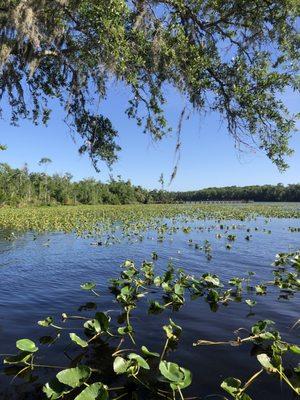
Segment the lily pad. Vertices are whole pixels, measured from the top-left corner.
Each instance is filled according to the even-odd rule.
[[[91,371],[89,367],[84,365],[80,365],[80,366],[73,368],[66,369],[58,373],[56,376],[59,382],[71,387],[74,388],[81,386],[83,383],[87,381],[91,374]]]
[[[74,400],[106,400],[109,398],[107,388],[100,382],[96,382],[89,386],[84,389]]]
[[[92,290],[96,288],[96,283],[94,282],[87,282],[85,283],[80,285],[80,287],[84,290],[88,290],[86,291]]]
[[[82,339],[77,335],[74,333],[70,333],[69,335],[72,341],[74,342],[81,347],[86,348],[84,347],[88,347],[88,345],[87,341],[86,341]]]
[[[33,353],[39,350],[38,349],[38,348],[32,340],[28,339],[21,339],[16,342],[16,347],[20,350],[26,352]]]

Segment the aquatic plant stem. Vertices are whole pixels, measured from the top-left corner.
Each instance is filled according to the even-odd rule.
[[[177,389],[181,398],[181,400],[184,400],[184,397],[182,393],[180,388],[178,387]]]
[[[131,326],[130,321],[130,309],[127,309],[126,314],[126,318],[127,326],[129,327]],[[135,345],[136,343],[131,333],[132,332],[128,332],[128,334],[133,344]]]
[[[22,369],[12,378],[11,383],[20,375],[29,368],[31,368],[31,366],[29,365],[27,366]]]
[[[126,396],[127,395],[127,391],[126,393],[124,393],[115,398],[111,399],[114,400],[118,400]]]
[[[115,357],[117,354],[128,351],[134,351],[134,349],[127,348],[129,349],[122,349],[115,351],[112,355],[112,357]]]
[[[168,337],[165,343],[165,345],[162,352],[160,357],[160,361],[162,361],[164,357],[166,351],[169,343],[169,339]]]
[[[244,392],[253,382],[264,370],[263,368],[261,369],[253,375],[250,378],[245,384],[241,390],[241,392]]]
[[[168,396],[163,394],[159,393],[159,390],[153,390],[153,388],[144,382],[140,379],[139,379],[137,375],[132,375],[134,379],[138,381],[139,383],[145,387],[150,391],[155,393],[160,396],[163,397],[168,400],[169,399],[171,400]]]

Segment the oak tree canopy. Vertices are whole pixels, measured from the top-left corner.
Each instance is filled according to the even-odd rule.
[[[0,112],[4,115],[9,110],[11,123],[16,124],[23,118],[32,120],[35,124],[47,122],[51,115],[52,99],[58,99],[65,112],[65,121],[72,131],[82,137],[81,153],[87,152],[96,166],[99,158],[111,165],[116,159],[119,148],[116,142],[118,134],[110,120],[101,113],[101,100],[106,98],[108,84],[114,79],[127,85],[131,92],[126,113],[155,139],[162,139],[170,129],[164,110],[166,100],[164,88],[171,86],[181,92],[196,111],[217,111],[227,124],[228,131],[237,144],[258,147],[281,169],[287,168],[286,156],[290,155],[289,140],[295,129],[297,115],[291,115],[282,99],[286,89],[299,91],[300,43],[299,28],[300,0],[134,0],[0,0]]]

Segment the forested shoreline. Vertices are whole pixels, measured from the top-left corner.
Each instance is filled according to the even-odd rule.
[[[185,202],[190,201],[196,202],[203,201],[254,201],[258,202],[262,201],[267,202],[300,202],[300,184],[294,184],[284,185],[280,183],[276,185],[256,185],[239,187],[239,186],[216,187],[201,189],[202,190],[171,193],[174,201],[181,201]]]
[[[0,166],[0,206],[48,205],[105,204],[162,203],[185,202],[216,201],[266,201],[274,202],[278,201],[293,202],[300,201],[300,184],[291,184],[286,186],[282,184],[272,185],[237,187],[239,186],[208,188],[194,191],[174,192],[163,190],[147,190],[139,186],[134,186],[129,180],[125,181],[120,178],[112,179],[107,183],[103,183],[93,178],[87,178],[76,182],[72,180],[72,175],[68,173],[50,175],[45,172],[30,172],[26,165],[22,168],[13,168],[3,162]]]

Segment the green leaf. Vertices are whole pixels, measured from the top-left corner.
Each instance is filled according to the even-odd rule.
[[[171,318],[169,320],[170,324],[168,325],[163,326],[163,330],[165,331],[167,338],[171,340],[176,341],[179,339],[182,329],[180,326],[175,324]]]
[[[209,303],[210,302],[217,303],[219,300],[219,293],[214,289],[210,289],[207,295],[207,299]]]
[[[177,336],[181,333],[182,329],[182,328],[178,325],[170,318],[169,320],[170,324],[172,327],[174,332],[176,332]]]
[[[290,351],[295,354],[300,354],[300,347],[296,345],[290,345],[289,348]]]
[[[156,301],[151,301],[150,304],[149,309],[149,313],[158,313],[162,312],[165,308],[164,306],[157,301],[155,300]]]
[[[300,364],[298,364],[298,366],[294,368],[294,370],[296,373],[300,373]]]
[[[70,392],[70,389],[55,378],[50,382],[46,383],[43,387],[42,391],[45,393],[48,399],[55,400]]]
[[[74,400],[106,400],[109,398],[108,394],[107,387],[105,386],[100,382],[96,382],[85,388]]]
[[[91,332],[96,333],[107,332],[107,331],[109,327],[110,317],[105,314],[106,313],[101,312],[97,312],[94,319],[89,320],[84,323],[84,327],[88,330],[93,331]]]
[[[88,343],[86,341],[82,339],[74,333],[70,333],[69,335],[72,341],[76,343],[78,345],[84,348],[88,346]]]
[[[261,333],[259,336],[259,338],[263,339],[264,340],[274,340],[275,338],[275,336],[270,332],[263,332],[265,333]]]
[[[125,373],[129,365],[128,361],[127,361],[123,358],[119,356],[117,357],[116,357],[113,364],[113,368],[116,374],[121,374]]]
[[[38,348],[32,340],[28,339],[21,339],[16,342],[16,346],[19,350],[31,353],[37,352]]]
[[[149,351],[146,346],[142,346],[141,349],[142,352],[145,356],[150,357],[159,357],[159,353]]]
[[[96,283],[94,282],[87,282],[81,285],[79,286],[84,290],[92,290],[96,288]]]
[[[170,385],[172,389],[175,389],[179,387],[179,388],[183,389],[187,387],[191,384],[192,380],[192,375],[190,371],[182,367],[180,367],[180,370],[183,374],[183,379],[179,382],[175,383],[177,384],[172,384]]]
[[[239,393],[241,385],[241,381],[239,379],[232,377],[228,377],[230,378],[226,378],[221,384],[221,388],[223,389],[234,397],[235,397],[235,395]]]
[[[59,382],[71,387],[74,388],[81,386],[90,376],[91,375],[91,371],[89,367],[84,365],[80,365],[80,366],[73,368],[66,369],[58,373],[56,376]]]
[[[257,303],[255,300],[247,299],[246,298],[245,303],[250,307],[254,307]]]
[[[127,260],[125,262],[124,260],[123,266],[126,268],[128,268],[133,267],[134,269],[134,262],[131,260]]]
[[[162,283],[162,278],[159,276],[158,276],[154,278],[154,282],[153,282],[155,286],[160,286]]]
[[[274,322],[270,320],[260,320],[253,325],[251,329],[252,334],[255,335],[259,334],[265,331],[269,326],[274,324]]]
[[[117,330],[120,335],[125,335],[129,333],[132,333],[133,331],[133,329],[131,325],[127,325],[127,326],[117,328],[119,329]]]
[[[272,372],[275,372],[277,369],[272,365],[270,357],[267,354],[263,353],[258,355],[257,354],[257,358],[261,365],[266,369]]]
[[[178,387],[182,389],[187,387],[191,384],[192,380],[191,372],[185,368],[179,367],[176,363],[168,362],[164,360],[162,361],[161,361],[159,365],[159,369],[164,378],[166,378],[169,383],[171,388],[175,391]]]
[[[171,289],[170,285],[166,282],[163,282],[161,286],[162,286],[162,288],[165,292],[169,292],[173,290]]]
[[[203,276],[205,281],[208,283],[210,283],[214,286],[220,286],[220,279],[216,276],[215,276],[208,274]]]
[[[182,378],[183,377],[178,365],[174,363],[163,360],[164,361],[161,361],[159,365],[159,369],[162,375],[168,380],[174,382],[179,382]]]
[[[144,358],[139,355],[135,353],[131,353],[128,355],[128,359],[131,360],[135,360],[137,363],[141,368],[149,370],[150,369],[149,365]]]
[[[43,326],[41,327],[46,327],[50,326],[53,322],[53,317],[48,317],[43,320],[38,321],[38,325]]]
[[[110,321],[110,317],[105,314],[106,313],[101,312],[97,312],[95,315],[95,319],[99,322],[101,327],[101,331],[106,332],[108,331]]]
[[[266,294],[266,286],[262,285],[257,285],[255,286],[256,294],[257,294],[261,295]]]
[[[94,319],[90,320],[89,320],[84,323],[84,328],[94,333],[100,333],[101,331],[101,326],[98,320]]]
[[[242,393],[242,394],[239,398],[239,400],[252,400],[252,399],[248,394],[244,393]]]
[[[184,292],[184,288],[180,283],[179,285],[178,283],[174,285],[174,290],[175,294],[177,294],[179,296],[183,296]]]

